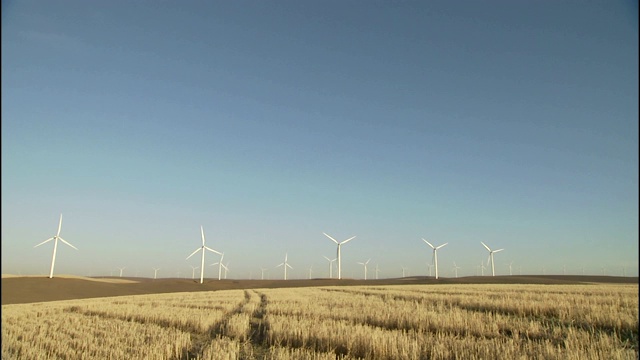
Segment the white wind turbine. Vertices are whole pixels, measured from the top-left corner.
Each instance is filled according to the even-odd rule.
[[[438,275],[437,256],[437,250],[447,245],[448,243],[443,244],[436,247],[433,246],[433,245],[423,238],[421,239],[430,246],[433,250],[433,262],[435,269],[435,279],[438,279]]]
[[[206,246],[205,243],[205,237],[203,229],[201,225],[201,230],[202,246],[197,249],[191,254],[185,259],[187,259],[194,255],[195,254],[199,251],[202,251],[201,266],[200,265],[201,270],[200,281],[201,285],[203,283],[204,271],[204,267],[205,251],[208,250],[212,252],[216,253],[220,255],[221,253]]]
[[[513,275],[512,272],[512,267],[513,261],[509,262],[511,263],[506,264],[509,268],[509,275]]]
[[[122,277],[123,271],[126,267],[121,267],[123,268],[118,268],[120,271],[119,277]]]
[[[212,264],[209,266],[219,265],[219,269],[218,280],[221,280],[222,269],[223,267],[227,268],[226,267],[222,262],[224,255],[224,253],[222,253],[221,256],[220,261]],[[226,275],[226,272],[225,273]]]
[[[408,267],[401,266],[402,270],[402,276],[404,279],[405,275],[405,271],[408,270]]]
[[[266,268],[261,268],[261,280],[264,280],[264,272],[268,269]]]
[[[312,266],[310,266],[309,269],[309,279],[311,279],[312,273]]]
[[[331,259],[325,256],[323,256],[325,259],[329,261],[330,277],[328,278],[333,278],[332,273],[333,266],[333,262],[337,260],[337,258]]]
[[[493,254],[500,251],[502,251],[505,249],[492,250],[485,244],[482,241],[481,244],[489,251],[489,255],[488,262],[490,259],[491,263],[492,271],[492,276],[495,276],[494,257]]]
[[[333,241],[337,244],[337,252],[338,272],[338,279],[341,279],[341,246],[351,240],[355,238],[357,236],[354,236],[341,242],[339,242],[327,234],[323,232],[323,234]]]
[[[190,265],[190,266],[192,269],[192,279],[196,278],[195,277],[195,270],[199,268],[199,267]]]
[[[226,265],[221,263],[221,265],[224,269],[224,279],[227,279],[227,272],[230,271],[227,265],[229,265],[229,260]]]
[[[481,259],[480,269],[481,267],[481,275],[484,276],[484,270],[485,268],[484,263]]]
[[[157,273],[160,268],[153,268],[154,272],[154,279],[157,279]]]
[[[60,235],[62,220],[62,213],[60,216],[58,229],[56,235],[42,242],[35,246],[34,247],[34,248],[39,246],[52,240],[54,240],[54,246],[51,266],[50,271],[49,278],[52,278],[55,264],[56,253],[57,249],[58,240],[75,249],[78,250],[77,248],[63,239],[58,235]]]
[[[364,262],[358,262],[358,264],[360,264],[364,266],[364,280],[367,280],[367,264],[369,263],[370,259],[367,260],[367,261],[363,263]]]
[[[379,268],[377,263],[376,265],[375,272],[375,277],[377,281],[378,278]]]
[[[433,276],[432,275],[432,269],[434,266],[433,264],[429,264],[427,261],[427,265],[429,272],[429,277]]]
[[[457,263],[453,262],[454,266],[453,268],[455,272],[455,276],[457,279],[458,275],[458,269],[460,269],[460,267],[455,264]]]
[[[287,267],[293,269],[287,262],[288,254],[285,254],[285,258],[284,262],[276,266],[276,268],[282,266],[284,267],[284,280],[287,280]]]

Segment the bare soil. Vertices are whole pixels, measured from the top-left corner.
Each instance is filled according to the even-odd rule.
[[[484,276],[434,279],[433,277],[410,277],[390,279],[370,280],[342,279],[278,280],[228,280],[206,279],[201,285],[198,280],[170,278],[157,279],[125,277],[84,277],[59,275],[51,279],[45,276],[21,276],[3,275],[1,282],[1,305],[106,297],[181,292],[209,291],[237,289],[277,288],[300,287],[334,286],[423,284],[426,286],[436,284],[564,284],[568,285],[591,283],[619,283],[639,284],[638,277],[552,275],[540,276],[535,275],[521,276]]]

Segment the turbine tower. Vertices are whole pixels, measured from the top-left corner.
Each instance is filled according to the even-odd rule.
[[[276,266],[276,268],[282,266],[284,267],[284,280],[287,280],[287,267],[293,269],[287,262],[287,260],[288,254],[285,254],[285,258],[284,262]]]
[[[504,249],[492,250],[485,244],[482,241],[481,243],[489,252],[489,256],[488,261],[490,260],[491,262],[492,276],[495,276],[494,257],[494,253],[501,251],[505,250]]]
[[[367,260],[367,261],[363,263],[364,262],[358,262],[358,264],[360,264],[364,266],[364,280],[367,280],[367,264],[369,263],[370,259]]]
[[[432,262],[433,262],[435,269],[435,279],[438,279],[438,275],[437,256],[437,250],[443,247],[449,243],[447,243],[434,247],[433,245],[423,238],[422,239],[423,241],[430,246],[433,250]]]
[[[58,235],[60,235],[62,220],[62,213],[60,216],[58,229],[56,235],[42,242],[35,246],[34,247],[34,248],[39,246],[52,240],[54,240],[54,244],[53,253],[50,271],[49,278],[52,278],[55,264],[56,253],[57,249],[58,240],[75,249],[78,250],[77,248],[63,239]]]
[[[160,268],[153,268],[154,272],[154,279],[157,279],[157,273]]]
[[[200,281],[201,285],[203,283],[204,271],[204,267],[205,251],[208,250],[212,252],[216,253],[220,255],[221,253],[206,246],[205,243],[205,237],[203,229],[201,225],[201,230],[202,246],[197,249],[191,254],[186,258],[186,260],[188,259],[199,251],[202,251],[201,266],[200,265],[201,270]]]
[[[377,281],[378,277],[379,269],[378,264],[376,264],[375,273],[375,278]]]
[[[481,259],[480,269],[481,267],[481,275],[484,276],[484,272],[485,266],[483,261]]]
[[[339,242],[327,234],[323,232],[323,234],[337,244],[337,251],[338,271],[338,279],[341,279],[341,252],[340,250],[342,245],[355,238],[357,236],[354,236],[341,242]]]
[[[330,277],[328,278],[333,278],[332,273],[333,266],[333,262],[337,260],[336,258],[332,259],[327,258],[329,257],[324,256],[323,257],[329,261],[329,265],[330,273],[329,272]]]
[[[268,269],[266,268],[261,268],[261,280],[264,280],[264,272]]]

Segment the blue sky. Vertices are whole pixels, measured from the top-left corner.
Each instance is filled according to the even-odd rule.
[[[14,1],[2,2],[2,274],[48,274],[53,243],[33,247],[55,234],[59,217],[63,213],[62,237],[80,250],[58,246],[55,274],[108,275],[125,266],[124,276],[153,276],[152,268],[159,267],[158,277],[190,276],[200,257],[185,258],[200,245],[200,226],[204,227],[208,246],[225,253],[232,278],[258,278],[263,267],[267,278],[282,278],[282,268],[274,269],[288,252],[289,278],[319,277],[328,277],[329,264],[322,256],[335,257],[336,245],[321,233],[325,232],[339,240],[358,236],[342,248],[343,277],[363,277],[362,263],[370,258],[369,278],[378,264],[381,277],[400,277],[404,265],[410,275],[425,275],[433,253],[421,238],[445,247],[438,251],[440,277],[453,276],[453,261],[460,267],[459,276],[476,274],[488,254],[480,242],[505,250],[495,255],[497,274],[508,274],[510,261],[514,273],[530,274],[595,273],[638,275],[638,8],[634,1],[328,1],[108,1]],[[205,277],[217,277],[216,267],[207,267]],[[206,264],[217,262],[217,256],[207,252]]]

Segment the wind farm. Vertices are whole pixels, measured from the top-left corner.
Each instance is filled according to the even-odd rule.
[[[6,1],[2,3],[2,244],[2,359],[292,359],[343,360],[434,359],[638,359],[640,240],[639,50],[637,1],[482,2],[466,1],[355,2],[291,1],[284,3],[237,1],[90,2]]]

